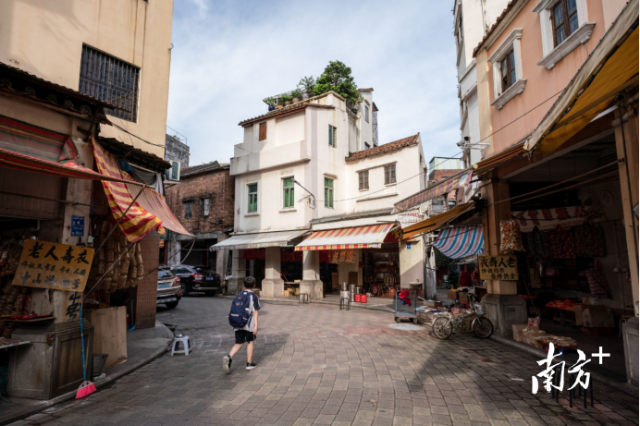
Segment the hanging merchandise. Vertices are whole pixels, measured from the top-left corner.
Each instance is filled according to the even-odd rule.
[[[587,280],[589,284],[590,292],[593,297],[603,298],[607,298],[610,294],[609,290],[609,286],[605,276],[598,263],[596,267],[591,269],[586,270],[586,274]]]
[[[525,251],[523,244],[519,225],[517,219],[505,220],[500,220],[500,254],[507,254],[513,251]]]
[[[574,234],[572,230],[567,231],[562,226],[558,225],[555,231],[549,231],[549,243],[552,257],[560,259],[572,259],[576,257],[576,247]]]
[[[343,253],[343,262],[346,263],[351,263],[349,264],[357,263],[358,261],[357,251],[355,250],[344,250]]]

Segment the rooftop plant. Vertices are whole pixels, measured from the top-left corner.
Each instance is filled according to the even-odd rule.
[[[362,98],[360,92],[358,92],[357,87],[351,74],[351,68],[339,61],[330,61],[322,74],[317,80],[314,89],[314,95],[319,95],[326,92],[333,91],[344,97],[350,105],[355,105],[361,102]]]
[[[315,80],[312,75],[307,77],[303,77],[298,84],[298,88],[302,90],[305,94],[306,93],[310,95],[313,95],[314,91],[314,88],[316,84]]]
[[[302,91],[299,89],[293,89],[295,90],[291,91],[291,96],[294,98],[300,98]]]
[[[275,106],[276,104],[277,103],[275,98],[271,97],[268,97],[263,100],[268,106]]]

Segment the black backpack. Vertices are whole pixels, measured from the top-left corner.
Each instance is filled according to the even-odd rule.
[[[245,327],[249,320],[251,316],[249,309],[250,304],[252,295],[251,292],[243,291],[233,300],[229,316],[229,323],[232,327],[237,328],[241,328]]]

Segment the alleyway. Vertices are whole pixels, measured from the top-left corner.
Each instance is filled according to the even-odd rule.
[[[257,370],[244,371],[244,353],[235,361],[231,376],[223,375],[220,358],[231,348],[233,335],[227,323],[228,299],[196,297],[184,298],[175,310],[159,310],[158,321],[178,325],[180,331],[191,337],[194,350],[190,357],[166,355],[83,401],[65,403],[14,425],[107,425],[309,425],[313,424],[356,425],[402,425],[421,424],[507,426],[557,424],[638,424],[638,399],[595,383],[596,406],[585,410],[568,407],[568,401],[558,405],[543,393],[533,396],[530,391],[532,375],[540,371],[534,357],[491,341],[481,341],[470,336],[455,336],[444,342],[432,339],[424,326],[420,331],[405,331],[392,328],[392,314],[361,310],[339,311],[337,307],[324,305],[289,306],[265,304],[260,314],[260,329],[257,347]],[[606,362],[623,362],[609,358]]]

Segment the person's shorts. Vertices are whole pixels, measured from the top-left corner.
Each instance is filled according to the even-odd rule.
[[[235,334],[236,344],[240,344],[247,343],[254,341],[255,339],[253,332],[245,330],[237,330],[239,331],[235,331]]]

